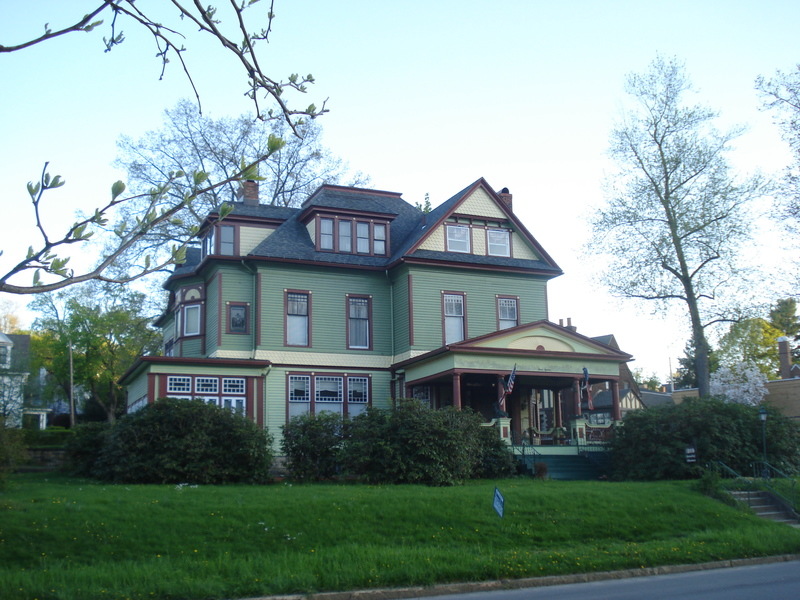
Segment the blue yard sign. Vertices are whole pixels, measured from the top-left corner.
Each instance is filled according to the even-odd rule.
[[[494,496],[493,505],[494,509],[502,519],[504,515],[504,498],[498,488],[495,488],[494,492]]]

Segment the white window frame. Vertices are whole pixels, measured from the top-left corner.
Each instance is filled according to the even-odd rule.
[[[186,337],[198,336],[201,334],[202,326],[202,313],[200,304],[191,304],[183,307],[183,317],[182,321],[183,327],[183,336]],[[196,311],[196,329],[190,329],[191,321],[188,313]]]
[[[211,394],[215,395],[219,394],[219,377],[201,377],[197,376],[194,381],[195,391],[198,394]]]
[[[500,331],[501,330],[516,326],[519,324],[519,303],[517,298],[507,297],[497,297],[498,323]],[[507,309],[504,315],[504,310],[511,306],[513,306],[514,318],[513,320],[507,316]]]
[[[244,395],[246,392],[245,378],[222,378],[222,393],[225,395]]]
[[[223,396],[220,401],[220,406],[236,414],[244,415],[246,410],[245,398],[233,396]]]
[[[487,252],[489,256],[510,257],[510,242],[511,238],[510,231],[506,229],[487,229],[486,233],[487,237]]]
[[[192,376],[185,376],[169,375],[167,378],[167,393],[177,393],[184,394],[192,392]]]
[[[290,419],[295,416],[310,413],[311,403],[311,375],[289,375],[288,380],[288,403],[289,401],[288,415]],[[296,387],[294,384],[295,381],[305,381],[305,396],[297,396],[293,393]]]
[[[370,390],[368,377],[347,377],[347,392],[348,400],[347,412],[348,416],[355,416],[364,412],[369,405],[369,400]],[[364,393],[363,398],[357,399],[354,397],[355,387],[363,386]]]
[[[446,235],[447,251],[463,253],[471,253],[471,238],[470,227],[466,225],[446,224]]]
[[[385,223],[373,223],[373,253],[376,255],[387,255],[387,235],[388,229]]]
[[[445,344],[449,344],[459,342],[464,340],[466,336],[465,309],[465,296],[461,294],[451,293],[443,293],[443,312],[445,339]],[[460,335],[454,335],[456,322],[460,331]],[[460,312],[453,311],[451,307],[460,307]],[[451,298],[458,298],[457,302],[450,301]]]
[[[310,346],[311,336],[310,326],[311,296],[308,292],[299,292],[286,291],[286,331],[285,335],[286,339],[286,345],[291,346],[306,347]],[[305,314],[296,314],[290,312],[291,300],[291,296],[301,296],[305,298],[305,306],[306,310]],[[294,324],[302,321],[305,325],[303,335],[297,338],[292,335],[295,330],[300,331]]]
[[[361,254],[371,254],[371,228],[369,222],[360,221],[356,221],[356,253]]]
[[[316,375],[314,383],[314,388],[315,404],[314,413],[319,414],[322,412],[333,412],[342,415],[343,405],[343,376],[338,376]],[[334,384],[335,388],[336,396],[322,396],[323,389],[327,389],[330,387],[324,384]]]

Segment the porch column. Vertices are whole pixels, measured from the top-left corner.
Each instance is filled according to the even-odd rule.
[[[562,405],[561,390],[554,390],[554,426],[559,428],[563,426],[562,421]]]
[[[582,416],[581,399],[580,381],[576,378],[573,383],[573,391],[575,407],[575,417],[578,418]]]
[[[620,394],[619,396],[619,381],[613,381],[611,386],[612,396],[612,417],[614,421],[620,421],[621,419]]]
[[[455,409],[461,410],[462,406],[461,393],[461,377],[460,373],[453,373],[453,405]]]

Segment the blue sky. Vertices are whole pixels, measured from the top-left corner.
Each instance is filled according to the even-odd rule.
[[[299,107],[328,98],[330,113],[322,118],[326,145],[353,168],[370,175],[375,188],[401,192],[410,203],[421,201],[428,192],[434,206],[482,176],[497,190],[507,186],[514,195],[515,213],[567,273],[550,284],[550,320],[572,318],[580,333],[592,336],[614,333],[623,349],[638,358],[632,365],[664,377],[681,354],[689,332],[680,316],[651,316],[644,307],[610,298],[591,278],[597,266],[579,253],[587,237],[590,211],[602,201],[608,136],[624,100],[624,74],[643,70],[657,53],[682,59],[702,101],[721,112],[721,126],[738,123],[750,126],[731,160],[739,170],[776,172],[789,158],[769,115],[760,111],[753,79],[800,63],[800,3],[788,1],[680,1],[665,3],[637,1],[410,1],[405,2],[276,0],[271,43],[259,50],[269,72],[284,77],[292,72],[312,73],[318,81],[305,97],[293,98]],[[1,269],[33,241],[32,214],[24,184],[38,177],[45,160],[68,184],[50,197],[47,216],[54,227],[70,223],[77,209],[89,210],[106,198],[112,182],[125,176],[112,170],[119,135],[137,136],[160,125],[162,112],[192,92],[174,60],[162,81],[151,38],[129,26],[125,28],[127,41],[109,53],[102,52],[103,27],[91,33],[64,37],[18,53],[0,55],[0,136],[4,154],[0,166],[0,200],[7,214],[0,224]],[[251,111],[235,63],[190,36],[187,55],[207,114],[217,117]],[[54,28],[92,9],[97,2],[0,1],[0,44],[10,44],[38,34],[46,21]],[[136,0],[141,8],[159,4],[153,0]],[[266,11],[269,3],[261,2],[254,10]]]

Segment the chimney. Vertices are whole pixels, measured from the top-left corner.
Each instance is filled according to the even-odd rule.
[[[777,341],[778,342],[780,365],[779,372],[781,379],[791,379],[792,361],[790,342],[789,338],[785,336],[780,336]]]
[[[240,187],[237,192],[237,199],[247,205],[256,206],[259,204],[259,185],[257,181],[253,180],[246,180],[242,182]]]
[[[572,322],[571,317],[569,318],[567,318],[567,329],[573,332],[577,332],[577,327],[572,325]]]
[[[505,205],[509,211],[512,211],[512,195],[507,187],[504,187],[498,195],[500,199]]]

